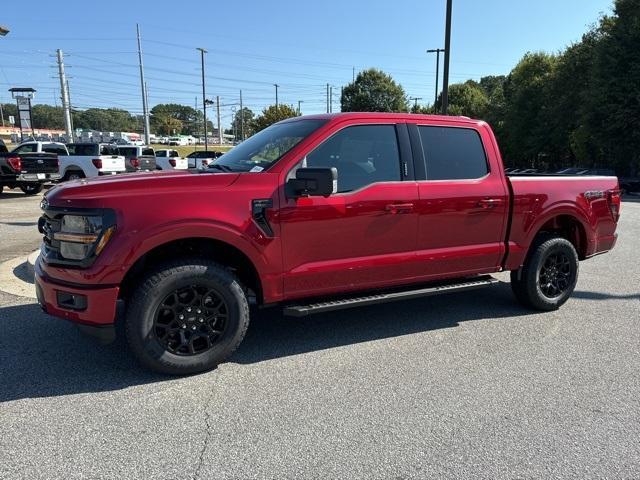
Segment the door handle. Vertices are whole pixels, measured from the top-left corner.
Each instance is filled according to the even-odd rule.
[[[385,210],[386,211],[392,214],[395,214],[409,212],[413,210],[414,204],[412,203],[398,203],[396,204],[390,204],[386,205]]]
[[[484,209],[489,209],[493,208],[502,203],[502,199],[485,198],[483,199],[482,199],[477,202],[477,206]]]

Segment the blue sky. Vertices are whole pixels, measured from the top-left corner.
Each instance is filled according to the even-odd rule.
[[[339,110],[339,87],[351,81],[353,68],[381,67],[403,85],[408,95],[423,98],[420,104],[433,101],[435,82],[435,57],[424,50],[444,46],[445,0],[295,1],[286,0],[223,2],[185,0],[181,2],[69,1],[54,6],[47,0],[34,0],[25,8],[5,8],[0,16],[0,23],[10,28],[10,35],[0,39],[0,101],[11,101],[7,89],[11,86],[29,86],[36,89],[38,103],[60,103],[54,56],[56,47],[64,50],[73,105],[79,108],[117,106],[138,114],[142,111],[137,63],[135,24],[140,23],[150,104],[172,102],[201,105],[199,46],[207,49],[207,97],[221,96],[223,124],[228,124],[242,88],[245,105],[256,111],[274,102],[275,90],[272,84],[279,83],[279,102],[297,105],[302,100],[302,113],[316,113],[326,110],[326,82],[334,86],[334,110]],[[453,0],[451,83],[509,71],[526,51],[557,52],[578,39],[601,14],[611,12],[612,0],[497,0],[491,1]]]

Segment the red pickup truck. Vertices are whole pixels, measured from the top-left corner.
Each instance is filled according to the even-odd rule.
[[[213,368],[237,349],[249,325],[250,304],[282,306],[286,315],[301,316],[317,312],[484,287],[496,282],[490,273],[510,270],[514,296],[530,309],[555,310],[567,300],[577,283],[579,261],[614,248],[621,198],[616,176],[506,176],[496,140],[488,124],[468,118],[403,114],[345,113],[299,117],[274,124],[237,146],[204,171],[153,172],[64,183],[47,192],[38,229],[45,235],[35,273],[38,301],[47,313],[77,323],[81,329],[108,341],[115,337],[116,303],[124,303],[124,331],[131,349],[144,366],[169,374],[188,374]]]

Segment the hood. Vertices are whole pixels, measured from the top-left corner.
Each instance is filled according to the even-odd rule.
[[[45,195],[49,205],[62,207],[72,205],[77,207],[98,208],[109,206],[112,200],[117,199],[119,203],[131,199],[143,197],[172,195],[177,196],[186,193],[199,192],[203,194],[212,189],[224,188],[232,184],[238,177],[239,173],[193,173],[186,171],[156,171],[140,173],[104,176],[61,183],[48,191]]]

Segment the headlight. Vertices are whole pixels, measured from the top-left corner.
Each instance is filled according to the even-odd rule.
[[[88,257],[93,247],[97,256],[102,250],[113,233],[113,225],[103,230],[103,221],[101,216],[63,215],[59,232],[54,233],[53,239],[60,242],[60,255],[64,258],[72,260],[82,260]]]

